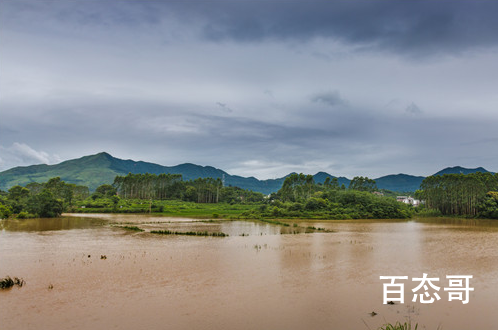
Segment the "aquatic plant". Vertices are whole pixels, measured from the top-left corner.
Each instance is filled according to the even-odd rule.
[[[221,232],[213,232],[211,233],[206,231],[202,232],[190,231],[186,232],[182,232],[166,230],[153,230],[150,232],[154,234],[169,235],[177,235],[198,236],[203,236],[220,237],[224,237],[229,236],[228,234]]]
[[[311,226],[308,226],[306,229],[307,231],[305,232],[309,232],[308,231],[309,230],[314,231],[319,231],[328,233],[333,232],[332,230],[328,230],[324,228]]]
[[[120,227],[128,230],[143,232],[144,230],[136,226],[124,226]]]
[[[287,223],[282,222],[277,220],[273,220],[260,218],[261,219],[257,219],[260,221],[273,224],[277,225],[286,226],[284,227],[288,227],[291,226]]]
[[[5,277],[7,278],[0,279],[0,289],[7,289],[12,287],[15,285],[22,287],[25,283],[25,281],[16,277],[15,276],[13,280],[10,276]]]
[[[418,324],[415,324],[414,328],[412,328],[411,322],[399,323],[401,322],[397,322],[394,324],[388,323],[377,329],[380,330],[417,330],[418,326]]]

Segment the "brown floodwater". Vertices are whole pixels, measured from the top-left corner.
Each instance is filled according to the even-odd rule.
[[[376,329],[386,322],[409,321],[419,324],[419,329],[498,329],[498,222],[488,221],[444,219],[417,219],[410,221],[293,221],[289,227],[254,221],[205,221],[137,215],[71,215],[56,219],[0,220],[0,276],[22,277],[26,282],[24,286],[0,291],[0,329],[324,329]],[[410,279],[420,276],[439,277],[440,300],[430,304],[412,303],[412,290],[417,284]],[[405,276],[405,304],[383,305],[383,282],[378,276]],[[473,275],[468,304],[448,300],[446,275]],[[166,229],[176,231],[203,231],[228,233],[229,237],[157,235],[148,232],[155,229]],[[308,226],[321,227],[335,232],[288,234]],[[122,225],[139,226],[145,233],[122,229]]]

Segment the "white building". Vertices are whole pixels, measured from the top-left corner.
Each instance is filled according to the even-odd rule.
[[[411,196],[397,196],[397,200],[398,202],[402,202],[406,204],[412,205],[412,206],[416,207],[420,204],[420,200],[412,198]]]

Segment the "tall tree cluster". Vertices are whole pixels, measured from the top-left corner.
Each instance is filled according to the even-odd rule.
[[[314,179],[312,175],[306,175],[302,173],[298,174],[297,173],[293,173],[286,178],[281,188],[278,192],[279,198],[283,201],[290,201],[292,202],[303,201],[310,198],[315,189],[315,184]]]
[[[160,175],[145,173],[147,174],[134,174],[130,173],[125,176],[116,176],[113,185],[117,190],[118,195],[123,198],[134,199],[153,199],[158,200],[171,199],[177,197],[181,197],[177,195],[183,188],[182,176],[179,174],[160,174]]]
[[[427,209],[437,209],[444,215],[477,216],[482,204],[489,194],[488,193],[498,190],[498,174],[476,172],[471,174],[445,174],[441,176],[430,176],[424,179],[421,185],[421,196],[426,202]]]
[[[183,182],[181,174],[129,174],[125,176],[116,176],[113,185],[116,189],[118,196],[125,199],[138,199],[159,200],[176,199],[200,203],[237,202],[245,202],[262,201],[264,195],[234,187],[224,187],[221,178],[200,178]]]
[[[375,180],[371,179],[367,178],[369,177],[358,176],[356,177],[355,177],[351,180],[348,188],[352,190],[365,191],[372,192],[377,190],[377,188]]]

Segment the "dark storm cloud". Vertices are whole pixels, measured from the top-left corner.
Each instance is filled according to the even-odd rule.
[[[496,156],[489,152],[496,137],[496,91],[498,68],[495,64],[498,24],[494,17],[498,4],[490,1],[256,1],[238,0],[234,1],[42,0],[0,1],[0,59],[1,69],[0,169],[40,162],[51,163],[103,151],[121,158],[150,161],[166,165],[191,162],[264,178],[286,175],[290,171],[316,172],[323,170],[335,175],[362,175],[377,176],[399,172],[428,175],[447,165],[484,166],[495,171]],[[423,61],[412,61],[420,56],[434,56]],[[458,53],[465,56],[437,56]]]
[[[26,0],[18,0],[14,1],[2,1],[0,4],[4,9],[5,19],[17,19],[25,17],[37,18],[30,23],[39,27],[47,26],[52,24],[56,21],[75,27],[90,26],[101,28],[113,28],[117,26],[133,26],[154,25],[160,23],[161,20],[167,18],[166,12],[161,12],[156,9],[152,1],[127,1],[119,0],[115,1],[109,0],[79,0],[71,1],[49,0],[38,1]]]
[[[196,15],[203,24],[203,37],[214,41],[231,40],[241,42],[253,42],[278,39],[291,40],[306,40],[318,37],[334,39],[348,44],[406,53],[415,52],[419,54],[458,52],[477,47],[496,46],[498,42],[497,34],[498,24],[496,17],[498,10],[498,2],[492,1],[342,1],[315,0],[307,1],[221,1],[185,2],[176,2],[170,7],[179,15]]]
[[[99,27],[103,31],[120,27],[158,27],[154,33],[179,36],[183,30],[191,30],[204,39],[217,42],[230,40],[235,42],[294,41],[300,42],[321,38],[334,40],[351,45],[358,49],[372,49],[395,52],[414,56],[444,53],[457,53],[478,47],[493,47],[498,45],[498,21],[496,17],[498,2],[489,0],[477,1],[448,1],[416,0],[402,1],[394,0],[332,1],[328,0],[288,1],[275,0],[265,1],[237,0],[179,1],[95,1],[21,1],[17,2],[11,1],[7,5],[21,15],[33,10],[44,14],[45,21],[56,20],[78,29],[85,26]],[[30,23],[41,29],[46,22],[36,21]],[[185,26],[173,32],[171,22]],[[14,19],[4,15],[3,19]]]

